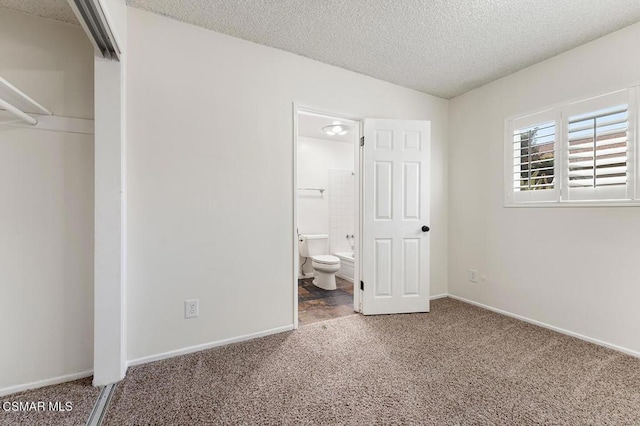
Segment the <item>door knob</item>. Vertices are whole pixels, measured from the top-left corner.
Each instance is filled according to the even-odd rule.
[[[421,232],[427,232],[431,229],[429,227],[425,225],[426,226],[422,226],[421,230],[423,231]]]

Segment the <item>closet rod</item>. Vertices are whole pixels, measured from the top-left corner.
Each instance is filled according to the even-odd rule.
[[[7,102],[0,98],[0,109],[3,109],[30,124],[33,125],[37,124],[37,120],[34,118],[26,114],[22,111],[11,104]]]

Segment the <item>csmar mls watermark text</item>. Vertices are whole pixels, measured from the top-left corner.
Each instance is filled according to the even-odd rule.
[[[69,401],[2,401],[1,408],[3,412],[47,412],[45,411],[54,412],[69,412],[73,410],[73,402]]]

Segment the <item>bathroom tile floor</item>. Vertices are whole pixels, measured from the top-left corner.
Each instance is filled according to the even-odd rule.
[[[317,287],[312,284],[313,278],[302,279],[298,280],[298,295],[299,309],[298,313],[299,325],[304,325],[339,317],[355,314],[353,307],[353,283],[343,279],[336,277],[337,289],[329,291]]]

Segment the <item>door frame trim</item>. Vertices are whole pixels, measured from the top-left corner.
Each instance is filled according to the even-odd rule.
[[[298,281],[299,259],[298,241],[297,237],[298,221],[297,217],[298,209],[297,183],[298,161],[298,113],[302,111],[344,119],[356,122],[358,127],[358,131],[354,145],[354,170],[358,195],[358,201],[356,205],[354,231],[355,235],[354,256],[354,284],[353,299],[355,312],[361,312],[362,300],[359,283],[361,274],[360,249],[361,244],[362,186],[361,174],[362,154],[363,150],[360,146],[359,141],[363,134],[364,117],[354,114],[344,113],[305,104],[301,102],[294,101],[292,105],[293,123],[293,156],[292,160],[293,180],[292,190],[293,206],[292,235],[293,277],[293,292],[292,296],[293,302],[293,328],[298,329]]]

